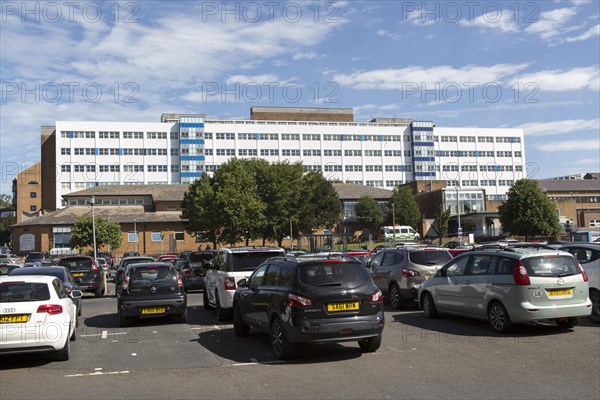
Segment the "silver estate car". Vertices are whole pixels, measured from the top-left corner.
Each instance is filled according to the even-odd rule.
[[[570,253],[560,251],[507,247],[502,249],[478,250],[465,253],[455,258],[422,284],[419,293],[419,304],[426,317],[434,318],[441,314],[447,314],[487,320],[495,332],[508,332],[518,323],[542,320],[554,320],[559,327],[571,328],[579,322],[579,318],[590,316],[592,309],[592,304],[588,296],[588,277],[584,270]]]

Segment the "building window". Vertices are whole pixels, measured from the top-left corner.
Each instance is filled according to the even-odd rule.
[[[35,192],[30,192],[30,198],[35,198],[37,197],[37,193]]]
[[[37,206],[33,205],[30,206],[30,211],[35,212],[37,210]]]
[[[138,242],[138,235],[136,231],[131,231],[133,232],[128,232],[128,242],[132,243],[134,242]]]
[[[162,240],[162,232],[158,231],[152,231],[151,234],[151,241],[154,242],[161,242]]]
[[[183,241],[184,239],[184,232],[175,232],[175,240],[178,241]]]

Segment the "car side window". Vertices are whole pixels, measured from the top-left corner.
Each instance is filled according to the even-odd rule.
[[[376,254],[372,259],[370,263],[371,267],[376,267],[380,266],[382,261],[383,257],[386,253],[378,253],[380,254]]]
[[[469,257],[460,257],[457,259],[451,264],[445,268],[445,275],[448,276],[461,276],[465,274],[465,272],[469,259]]]
[[[68,297],[68,294],[63,284],[58,279],[54,279],[52,283],[59,298],[64,298]]]
[[[266,274],[265,279],[263,284],[266,286],[277,286],[278,284],[281,269],[281,265],[274,264],[270,265]]]
[[[472,261],[469,275],[484,275],[488,274],[488,271],[491,264],[491,256],[485,255],[472,255]]]
[[[283,266],[281,269],[278,286],[284,286],[288,287],[291,286],[294,276],[294,269],[288,266]]]
[[[496,275],[512,275],[515,263],[515,260],[509,258],[501,257],[498,260],[495,272]]]
[[[215,270],[224,270],[223,266],[224,264],[224,254],[223,252],[219,252],[215,257],[214,259],[213,266]],[[188,259],[188,263],[189,265],[189,261]]]
[[[589,249],[573,247],[566,250],[570,253],[575,257],[580,264],[586,264],[594,261],[598,259],[600,254],[600,251],[594,251]]]
[[[250,278],[249,285],[250,286],[257,286],[262,284],[265,273],[268,266],[269,265],[263,265],[258,268],[255,271]]]
[[[394,252],[385,252],[384,255],[382,262],[381,261],[381,266],[388,266],[396,264],[396,253]]]

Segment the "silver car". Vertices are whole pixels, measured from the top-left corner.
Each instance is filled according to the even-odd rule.
[[[472,251],[457,257],[443,267],[430,279],[423,283],[419,291],[419,304],[426,317],[433,318],[441,314],[448,314],[487,320],[495,332],[508,332],[518,323],[550,319],[555,321],[558,326],[564,328],[571,328],[579,322],[579,317],[586,317],[591,314],[592,304],[588,296],[588,276],[570,253],[560,251],[509,247],[502,249]]]

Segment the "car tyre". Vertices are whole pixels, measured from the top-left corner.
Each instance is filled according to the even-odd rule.
[[[511,331],[515,328],[513,324],[510,320],[510,317],[505,307],[500,302],[496,301],[489,306],[488,311],[488,321],[491,327],[495,332],[502,333],[506,333]]]
[[[272,351],[275,357],[280,360],[284,360],[290,357],[294,349],[293,344],[286,339],[280,319],[276,316],[271,323],[271,343]]]
[[[367,353],[374,352],[378,350],[381,344],[382,340],[382,334],[380,334],[376,336],[368,339],[359,340],[358,343],[360,348],[363,353]]]
[[[242,317],[241,312],[238,305],[234,303],[233,312],[233,325],[235,334],[240,337],[245,337],[249,335],[251,329],[248,325],[244,323]]]
[[[600,291],[596,290],[592,290],[594,291],[590,291],[590,295],[589,296],[592,303],[592,312],[590,318],[592,322],[596,324],[600,324]]]
[[[426,318],[435,318],[439,317],[439,314],[436,307],[433,299],[430,293],[427,292],[423,294],[422,305],[423,311]]]
[[[400,294],[400,289],[398,284],[397,283],[393,283],[390,287],[389,294],[390,292],[390,301],[391,305],[395,310],[399,310],[403,308],[404,302]]]
[[[104,293],[104,290],[101,288],[100,288],[94,292],[95,297],[98,298],[102,297]]]
[[[55,353],[54,358],[57,361],[68,361],[70,357],[70,337],[67,337],[66,342],[63,348],[59,350]]]
[[[232,316],[231,313],[232,310],[228,308],[222,308],[220,304],[220,300],[219,298],[218,291],[215,291],[215,307],[217,315],[217,320],[220,321],[230,320]]]
[[[177,322],[180,323],[187,323],[187,310],[186,310],[182,313],[177,315]]]
[[[210,304],[209,303],[208,295],[205,289],[203,292],[203,305],[205,310],[210,310],[211,308]]]
[[[76,319],[76,326],[73,330],[72,335],[71,333],[70,341],[76,341],[77,338],[76,333],[76,328],[78,326],[79,322],[77,318]]]
[[[580,320],[578,317],[569,317],[571,318],[558,319],[554,320],[559,328],[564,329],[568,329],[572,328],[578,324]]]

